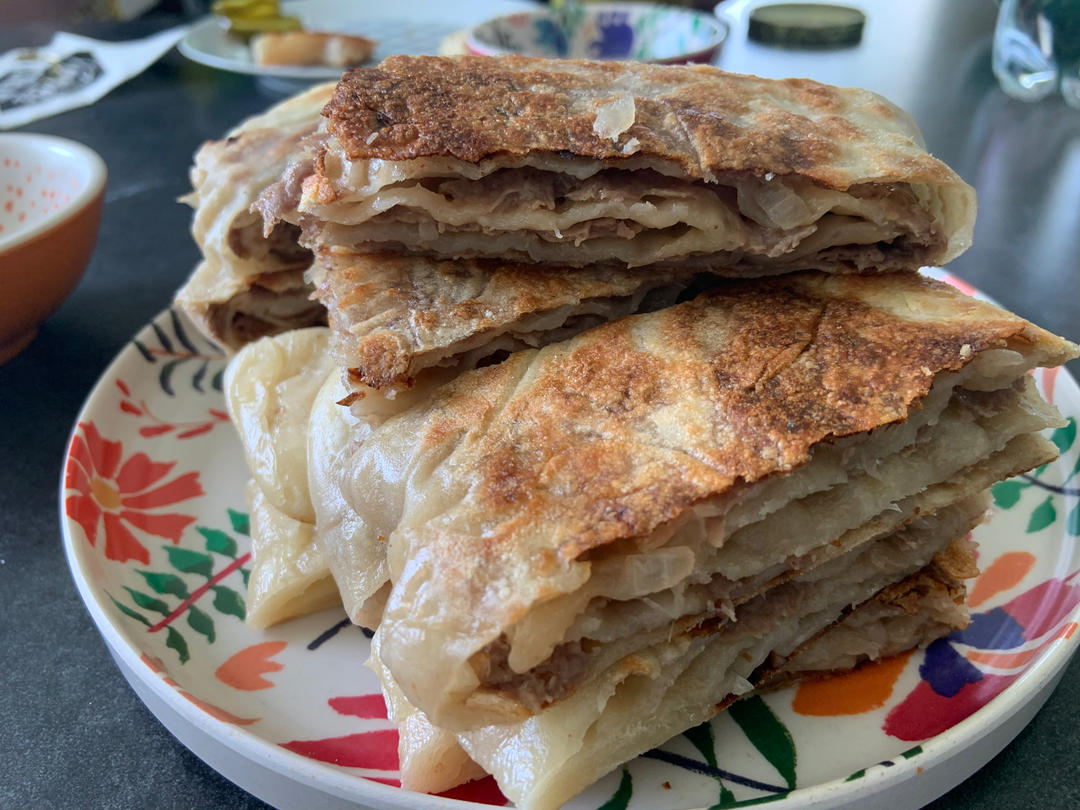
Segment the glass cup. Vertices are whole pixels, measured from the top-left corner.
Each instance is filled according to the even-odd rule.
[[[993,43],[992,69],[1003,91],[1015,98],[1027,101],[1039,101],[1059,89],[1067,104],[1080,109],[1080,0],[1002,0],[998,14]]]

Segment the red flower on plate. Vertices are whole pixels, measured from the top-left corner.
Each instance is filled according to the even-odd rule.
[[[105,440],[92,422],[80,422],[70,446],[65,469],[65,489],[76,491],[65,498],[65,513],[81,526],[89,543],[96,547],[100,526],[104,526],[104,550],[106,558],[121,562],[134,559],[145,564],[149,563],[149,552],[127,526],[178,543],[185,528],[196,520],[195,516],[149,511],[203,495],[197,472],[190,472],[160,484],[175,467],[175,462],[154,462],[143,452],[132,453],[125,461],[122,442]]]

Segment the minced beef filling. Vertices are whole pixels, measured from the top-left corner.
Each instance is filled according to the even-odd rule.
[[[587,639],[560,644],[546,662],[525,673],[516,673],[510,667],[508,661],[510,646],[504,635],[473,657],[472,662],[475,671],[484,687],[493,691],[508,693],[533,712],[537,711],[546,705],[565,697],[586,674],[590,648],[594,645]]]
[[[421,185],[451,201],[461,199],[490,211],[527,209],[558,211],[578,201],[623,199],[627,205],[667,194],[677,196],[688,184],[648,169],[629,171],[611,169],[581,180],[565,174],[524,167],[497,171],[479,180],[431,178],[420,181]],[[944,238],[935,230],[931,216],[915,203],[914,194],[863,183],[847,190],[853,198],[877,201],[890,224],[903,233],[887,247],[909,257],[920,251],[941,246]],[[588,239],[611,237],[631,239],[648,228],[634,220],[605,217],[579,223],[558,233],[534,232],[540,238],[548,241],[580,243]],[[706,189],[715,195],[719,204],[739,213],[750,228],[768,233],[770,245],[787,231],[754,222],[739,210],[735,185],[724,185],[722,177],[718,183],[696,183],[696,187]],[[433,221],[428,213],[398,205],[368,220],[373,224],[385,223],[416,224]],[[502,231],[475,223],[452,225],[435,221],[439,233],[476,232],[494,234]],[[866,245],[851,247],[839,246],[831,250],[866,250]],[[803,229],[795,228],[788,231],[801,233]],[[748,245],[751,252],[758,252],[752,245]],[[740,178],[731,178],[733,184]]]
[[[300,266],[307,267],[313,259],[312,252],[299,244],[301,229],[297,226],[282,221],[277,223],[265,236],[259,223],[251,223],[245,226],[230,228],[227,238],[230,250],[241,259],[253,259],[266,260],[272,257],[284,267]]]

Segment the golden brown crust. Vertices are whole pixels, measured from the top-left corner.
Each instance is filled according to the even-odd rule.
[[[816,448],[846,436],[860,435],[904,421],[938,381],[945,390],[961,381],[940,378],[975,362],[965,385],[1002,387],[1032,365],[1055,365],[1075,355],[1078,348],[1017,317],[939,283],[909,273],[864,277],[798,273],[766,280],[726,282],[684,304],[615,321],[540,350],[516,353],[501,364],[461,375],[423,401],[381,424],[360,449],[352,477],[358,483],[390,469],[406,497],[388,552],[393,587],[383,619],[383,658],[415,702],[439,722],[469,722],[457,718],[496,716],[466,659],[549,600],[578,591],[597,565],[633,552],[639,538],[664,540],[679,531],[681,520],[720,510],[748,486],[809,463]],[[1040,464],[1042,438],[1022,437],[1025,464]]]
[[[549,567],[621,538],[645,535],[702,499],[722,493],[738,481],[753,482],[807,462],[813,445],[903,420],[928,391],[936,373],[961,368],[986,348],[1038,344],[1065,359],[1075,347],[995,307],[965,297],[945,285],[906,273],[871,278],[794,274],[753,283],[733,282],[676,307],[607,324],[565,343],[515,355],[499,366],[466,375],[441,390],[428,411],[419,441],[431,448],[452,440],[469,469],[457,471],[473,482],[464,514],[485,515],[483,536],[442,523],[437,553],[449,566],[494,564],[510,550],[542,545]],[[919,319],[938,309],[949,314],[931,319]]]
[[[962,604],[966,597],[965,580],[976,577],[980,572],[977,565],[976,545],[967,538],[958,538],[936,555],[930,565],[908,578],[885,588],[876,595],[873,601],[879,605],[896,607],[909,615],[916,615],[920,612],[923,601],[934,594],[945,596],[957,604]]]
[[[566,323],[576,314],[592,316],[591,324],[633,311],[637,299],[660,286],[671,292],[669,301],[692,280],[692,272],[646,268],[613,269],[596,266],[573,268],[538,266],[495,260],[441,260],[392,254],[365,255],[321,249],[318,262],[323,275],[314,296],[327,307],[333,331],[332,351],[355,383],[378,389],[408,387],[417,373],[428,366],[446,364],[465,353],[526,334],[533,347],[581,329]]]
[[[849,88],[838,88],[803,79],[772,80],[727,73],[708,66],[674,66],[505,57],[393,57],[375,67],[347,72],[323,113],[350,158],[401,160],[430,156],[452,156],[471,163],[495,154],[523,155],[532,152],[565,152],[581,157],[618,161],[632,154],[673,161],[691,178],[706,179],[721,171],[804,175],[832,188],[845,188],[860,181],[961,183],[952,170],[923,151],[918,130],[907,115],[873,93]],[[606,137],[596,125],[598,109],[606,103],[632,97],[635,115],[633,123],[615,137]],[[624,147],[636,141],[636,151]]]

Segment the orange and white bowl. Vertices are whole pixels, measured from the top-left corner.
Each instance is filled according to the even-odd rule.
[[[99,155],[84,145],[61,137],[24,133],[0,134],[0,364],[12,358],[31,342],[41,322],[51,315],[75,287],[87,266],[97,238],[103,204],[107,170]]]

